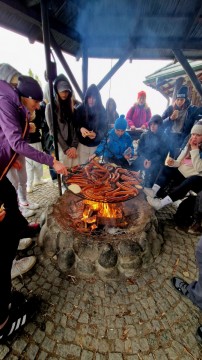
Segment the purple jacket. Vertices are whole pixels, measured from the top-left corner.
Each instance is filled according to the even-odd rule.
[[[21,104],[18,92],[12,88],[9,84],[4,81],[0,81],[0,180],[5,176],[12,165],[17,158],[18,154],[23,155],[35,161],[49,166],[53,166],[53,157],[37,150],[30,146],[26,141],[29,131],[29,119],[27,115],[28,114],[25,107]]]

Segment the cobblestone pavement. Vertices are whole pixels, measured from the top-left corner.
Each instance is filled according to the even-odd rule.
[[[0,359],[7,359],[11,360],[24,359],[53,360],[58,359],[105,360],[129,360],[202,359],[202,348],[197,343],[194,335],[202,319],[200,311],[187,299],[179,295],[172,287],[169,279],[176,274],[185,278],[188,282],[197,278],[197,272],[195,264],[195,245],[199,238],[189,235],[179,233],[175,230],[172,218],[174,207],[170,206],[158,213],[158,217],[165,222],[164,234],[166,241],[161,253],[152,265],[140,273],[138,277],[120,282],[112,281],[105,283],[101,279],[93,278],[89,280],[74,279],[59,272],[53,259],[45,259],[36,243],[24,254],[28,255],[35,254],[38,260],[34,268],[20,278],[16,278],[13,282],[14,287],[26,294],[34,293],[42,297],[42,304],[40,312],[32,322],[26,325],[22,331],[4,345],[0,345]],[[58,189],[51,184],[44,184],[29,196],[31,201],[39,202],[41,206],[34,220],[38,220],[41,214],[49,203],[54,203],[58,196]],[[23,255],[22,251],[19,256]]]

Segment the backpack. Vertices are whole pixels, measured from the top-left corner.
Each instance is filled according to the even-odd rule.
[[[193,216],[195,205],[196,200],[196,196],[192,195],[190,195],[182,201],[178,207],[176,212],[174,215],[174,219],[176,223],[177,226],[182,227],[189,227],[193,222]]]

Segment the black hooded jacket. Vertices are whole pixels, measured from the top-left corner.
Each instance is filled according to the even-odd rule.
[[[83,103],[78,106],[75,112],[76,125],[77,129],[77,135],[80,143],[86,146],[91,147],[98,146],[101,141],[107,133],[107,129],[106,112],[101,100],[101,97],[98,89],[96,85],[93,84],[87,89]],[[95,139],[91,139],[87,137],[84,138],[79,130],[83,127],[90,131],[95,131],[96,135]],[[96,99],[95,106],[91,107],[88,106],[88,98],[92,96]]]

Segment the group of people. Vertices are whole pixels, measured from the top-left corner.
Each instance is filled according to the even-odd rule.
[[[53,83],[54,95],[54,115],[52,119],[51,104],[45,97],[38,82],[31,77],[22,75],[8,64],[0,64],[0,71],[0,187],[0,227],[2,234],[6,234],[6,241],[0,241],[0,283],[3,294],[0,299],[0,341],[5,339],[26,322],[33,314],[36,308],[34,299],[27,300],[18,293],[12,293],[11,288],[12,269],[20,240],[33,237],[41,228],[29,224],[23,214],[24,209],[31,211],[35,210],[39,204],[31,204],[27,198],[27,192],[32,192],[34,185],[42,183],[42,164],[48,165],[52,176],[59,174],[68,175],[68,169],[78,164],[86,164],[96,156],[107,162],[112,162],[122,167],[142,172],[144,176],[144,190],[149,204],[158,210],[164,206],[184,197],[191,189],[196,195],[198,223],[201,222],[201,199],[202,151],[201,147],[202,139],[202,122],[200,122],[202,108],[191,105],[188,96],[188,88],[182,87],[178,92],[174,105],[169,107],[162,116],[158,115],[151,115],[151,111],[146,102],[146,92],[140,91],[137,96],[137,100],[125,116],[117,113],[115,100],[111,98],[107,100],[106,109],[103,105],[100,93],[96,85],[90,85],[86,92],[83,103],[77,104],[70,82],[64,75],[57,76]],[[47,139],[47,135],[52,139],[55,134],[59,150],[59,161],[55,159],[53,141],[48,149],[43,145],[43,139]],[[144,130],[138,142],[138,146],[135,152],[130,132],[126,129],[136,130],[140,128]],[[180,291],[179,281],[175,279],[172,284]],[[36,261],[35,257],[30,257],[31,267]]]

